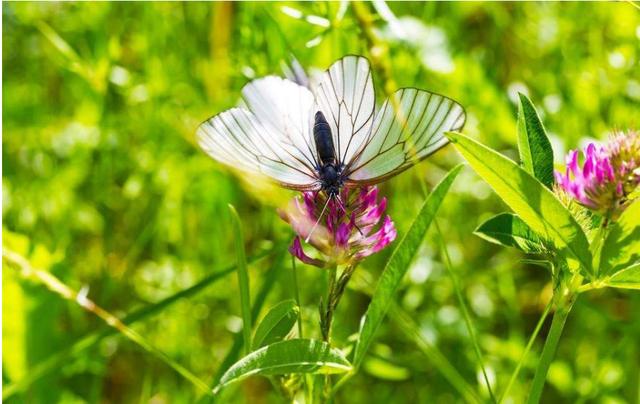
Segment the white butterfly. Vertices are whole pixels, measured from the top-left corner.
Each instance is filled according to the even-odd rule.
[[[270,177],[286,188],[303,191],[324,191],[331,196],[339,195],[341,187],[376,184],[399,173],[435,152],[448,143],[444,133],[448,131],[459,131],[465,123],[465,112],[460,104],[444,96],[413,88],[400,89],[387,99],[379,110],[375,112],[375,95],[369,61],[362,56],[346,56],[334,63],[321,77],[318,84],[310,89],[292,81],[275,76],[269,76],[251,81],[241,90],[246,107],[232,108],[205,121],[198,129],[197,138],[202,149],[215,159],[234,168]]]

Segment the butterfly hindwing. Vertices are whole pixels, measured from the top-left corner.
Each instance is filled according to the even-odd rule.
[[[426,91],[412,88],[405,88],[397,91],[386,101],[376,115],[370,134],[352,161],[348,162],[345,172],[349,184],[373,184],[384,180],[401,172],[435,152],[448,143],[445,133],[449,131],[458,131],[463,127],[465,120],[465,112],[461,105],[447,97]]]

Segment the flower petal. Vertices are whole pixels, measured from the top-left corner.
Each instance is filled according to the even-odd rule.
[[[320,260],[312,258],[305,254],[299,237],[295,237],[293,242],[291,246],[289,247],[288,251],[294,256],[300,260],[301,262],[323,268],[327,264]]]

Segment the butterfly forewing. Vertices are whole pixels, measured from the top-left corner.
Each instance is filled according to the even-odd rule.
[[[233,108],[209,119],[199,127],[197,135],[200,146],[213,158],[232,167],[250,172],[269,176],[285,187],[297,190],[319,190],[314,150],[308,142],[310,135],[310,115],[315,107],[313,96],[308,90],[293,83],[276,77],[267,77],[250,83],[243,90],[244,101],[254,113],[242,108]]]
[[[313,95],[308,89],[290,81],[276,76],[269,76],[250,82],[242,90],[243,98],[249,108],[260,122],[270,130],[264,136],[271,142],[280,142],[285,149],[296,159],[302,162],[310,169],[317,167],[315,152],[311,142],[312,118],[316,108]]]
[[[357,56],[346,56],[333,64],[323,75],[315,92],[318,107],[324,114],[331,128],[336,157],[339,163],[346,164],[350,161],[368,138],[373,120],[375,105],[375,96],[369,63],[366,58]]]
[[[448,143],[445,133],[449,131],[456,131],[461,129],[465,121],[464,109],[456,102],[446,97],[425,91],[411,88],[397,90],[382,106],[373,123],[371,132],[359,151],[345,169],[348,184],[373,184],[384,180],[399,173],[433,153]]]

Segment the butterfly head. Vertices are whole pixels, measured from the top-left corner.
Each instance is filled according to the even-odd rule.
[[[322,190],[329,196],[335,196],[339,195],[344,182],[342,177],[340,168],[334,164],[330,163],[322,166],[319,171],[321,182]]]

